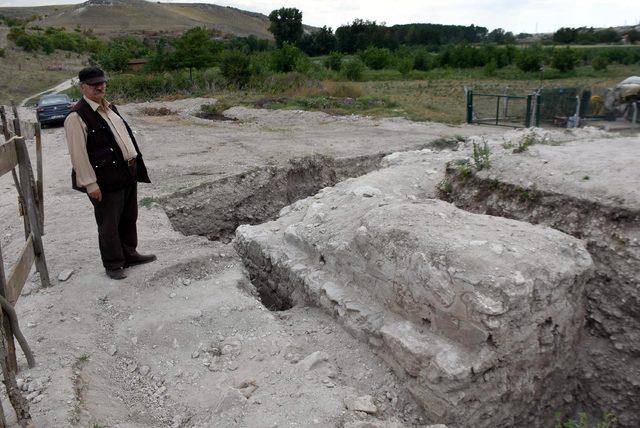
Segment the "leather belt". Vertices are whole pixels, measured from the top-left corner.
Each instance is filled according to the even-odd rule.
[[[133,159],[130,159],[126,161],[128,166],[134,166],[136,162],[136,158],[131,158]]]

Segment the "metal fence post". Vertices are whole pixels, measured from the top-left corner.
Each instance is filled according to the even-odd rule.
[[[531,95],[527,95],[526,102],[526,108],[525,123],[525,127],[531,127],[531,114],[532,100],[533,96]]]
[[[466,123],[471,124],[473,121],[473,91],[468,89],[465,86],[466,98]]]

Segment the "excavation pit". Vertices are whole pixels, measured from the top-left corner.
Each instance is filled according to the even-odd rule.
[[[638,371],[632,358],[639,353],[635,336],[637,320],[637,259],[638,226],[637,195],[633,192],[602,199],[602,182],[618,185],[630,181],[611,176],[629,174],[624,164],[604,171],[575,165],[596,157],[593,144],[579,148],[536,146],[520,153],[504,150],[512,159],[503,164],[497,149],[492,153],[492,169],[462,180],[450,169],[444,177],[444,161],[461,156],[457,152],[443,156],[428,152],[443,171],[437,174],[434,164],[407,161],[391,169],[389,159],[402,159],[406,154],[337,160],[323,157],[304,158],[282,167],[259,168],[178,194],[164,202],[173,225],[185,234],[197,234],[229,243],[238,225],[237,237],[236,246],[264,305],[274,311],[285,311],[296,305],[319,306],[342,322],[353,335],[370,344],[404,380],[433,421],[456,422],[472,420],[479,426],[526,424],[534,427],[551,425],[557,410],[568,416],[583,409],[596,419],[601,411],[612,411],[623,426],[635,426]],[[401,289],[407,283],[434,280],[443,266],[441,292],[452,291],[457,283],[449,268],[467,246],[488,246],[481,255],[471,258],[461,272],[485,272],[497,262],[481,257],[515,257],[508,266],[512,270],[530,262],[535,272],[553,268],[560,259],[562,267],[533,284],[551,284],[573,263],[573,277],[551,287],[565,296],[541,298],[539,287],[529,291],[533,314],[547,306],[549,313],[535,315],[536,340],[528,345],[541,347],[530,356],[505,354],[497,366],[481,356],[499,352],[510,339],[478,325],[461,322],[459,309],[473,301],[491,302],[487,310],[496,311],[506,296],[489,293],[462,303],[453,316],[439,306],[444,296],[430,302],[420,286]],[[463,234],[473,220],[463,221],[452,230],[446,219],[472,215],[463,211],[448,212],[450,206],[435,203],[436,182],[450,182],[448,199],[467,211],[527,221],[517,223],[526,237],[543,228],[545,238],[561,231],[558,241],[545,249],[524,242],[512,246],[491,241],[495,231],[482,238],[472,234],[444,249],[424,251],[426,259],[411,262],[411,257],[425,237],[436,243],[451,240],[447,234]],[[423,351],[446,348],[453,352],[454,360],[469,369],[470,378],[442,381],[450,375],[434,375],[431,368],[440,357]],[[581,243],[557,245],[569,235],[584,240],[597,268],[595,277],[585,262],[590,257]],[[397,265],[383,269],[376,263],[388,263],[383,251],[394,251],[405,246],[412,248],[405,256],[392,258]],[[522,173],[547,171],[552,179],[523,183]],[[437,261],[442,252],[449,255],[423,278],[416,274],[425,265]],[[500,226],[503,220],[494,218],[479,226],[478,235]],[[525,401],[530,404],[502,409],[496,400]],[[414,276],[394,277],[406,257],[413,265],[404,266]],[[373,251],[366,246],[377,235],[390,239]],[[579,185],[567,184],[566,174],[557,173],[569,165]],[[463,391],[468,402],[449,396],[447,390]],[[485,397],[475,397],[476,382],[484,382]],[[415,236],[412,231],[426,222],[431,229]],[[343,276],[349,268],[371,277]],[[518,178],[511,180],[491,174],[498,171]],[[622,284],[621,294],[603,284]],[[502,393],[486,394],[487,383]],[[395,222],[389,231],[377,226]],[[433,218],[446,221],[435,228]],[[345,229],[334,225],[352,221]],[[511,385],[499,383],[506,375]],[[475,279],[462,282],[476,286]],[[416,219],[401,227],[414,214]],[[515,380],[524,373],[528,380]],[[541,365],[549,371],[538,374]],[[513,280],[521,284],[522,278],[518,275]]]
[[[378,168],[384,154],[336,159],[331,157],[318,155],[292,160],[284,166],[260,167],[174,194],[161,202],[174,228],[186,235],[196,235],[205,236],[209,239],[230,242],[237,227],[242,224],[259,224],[275,218],[281,209],[300,199],[314,194],[324,187],[333,186],[338,182],[350,177],[356,177]]]
[[[583,286],[591,274],[591,258],[578,240],[555,230],[509,220],[468,213],[416,191],[414,178],[425,171],[424,162],[381,169],[356,179],[347,180],[282,209],[276,220],[253,226],[243,225],[236,230],[235,246],[258,289],[268,289],[298,305],[318,306],[334,316],[356,337],[369,344],[391,366],[425,410],[428,420],[460,426],[547,426],[552,423],[555,411],[567,409],[563,398],[575,388],[576,364],[571,352],[577,345],[584,318]]]

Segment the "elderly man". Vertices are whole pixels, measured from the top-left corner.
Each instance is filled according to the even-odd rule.
[[[93,206],[98,229],[100,254],[107,274],[110,278],[118,280],[126,278],[124,268],[157,260],[155,255],[142,255],[137,252],[137,233],[136,224],[138,211],[137,200],[137,182],[150,183],[147,171],[134,136],[129,126],[120,115],[114,105],[105,100],[106,76],[101,69],[94,67],[86,67],[79,72],[79,86],[83,96],[64,123],[72,166],[72,184],[74,189],[87,193]]]

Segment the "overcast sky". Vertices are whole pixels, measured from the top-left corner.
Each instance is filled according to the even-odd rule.
[[[541,0],[537,1],[485,0],[277,0],[227,0],[211,1],[203,0],[199,2],[213,3],[266,14],[275,9],[282,7],[295,7],[303,11],[303,23],[315,26],[331,25],[334,29],[357,18],[384,22],[389,25],[419,22],[424,23],[456,24],[465,25],[473,24],[487,27],[491,30],[499,27],[515,33],[524,32],[551,32],[563,26],[575,27],[584,26],[604,27],[609,26],[632,25],[640,23],[640,8],[634,7],[635,1],[591,0],[568,0],[562,1]],[[53,4],[81,3],[81,1],[65,0],[0,0],[0,6],[29,6]],[[165,2],[193,3],[199,0],[165,0]]]

